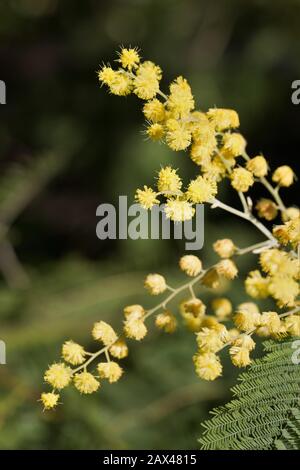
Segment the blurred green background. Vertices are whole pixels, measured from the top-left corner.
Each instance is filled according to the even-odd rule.
[[[300,78],[300,41],[299,24],[300,2],[296,0],[277,1],[145,0],[76,1],[72,0],[3,0],[0,5],[0,78],[7,84],[7,104],[0,107],[0,219],[1,223],[0,266],[0,338],[7,344],[7,365],[0,365],[0,449],[125,449],[196,448],[201,423],[213,406],[223,403],[230,397],[229,388],[236,380],[237,373],[225,359],[224,376],[215,383],[206,383],[196,379],[191,358],[195,348],[194,335],[181,328],[171,337],[153,330],[142,344],[130,344],[130,355],[124,362],[126,373],[118,385],[105,385],[95,396],[85,397],[70,389],[63,394],[63,404],[55,413],[43,413],[37,401],[43,386],[43,372],[49,363],[58,359],[62,342],[69,337],[94,349],[89,333],[94,320],[105,319],[117,327],[122,319],[122,306],[134,302],[150,305],[154,302],[144,295],[142,286],[145,273],[159,270],[175,284],[184,278],[176,270],[177,259],[184,251],[183,241],[99,241],[96,237],[96,207],[103,202],[115,203],[121,193],[133,198],[135,187],[152,183],[154,173],[162,164],[171,163],[188,179],[195,169],[184,152],[174,153],[165,146],[144,141],[141,104],[135,97],[121,98],[110,96],[98,85],[96,72],[103,60],[113,62],[119,44],[138,46],[144,57],[161,65],[164,71],[163,86],[181,73],[188,78],[200,109],[216,106],[235,108],[239,113],[251,156],[263,151],[273,169],[280,164],[290,164],[296,169],[299,140],[299,108],[291,103],[291,82]],[[207,209],[205,215],[205,244],[199,255],[207,266],[215,260],[210,244],[217,238],[230,236],[243,247],[262,238],[247,224]],[[223,291],[235,304],[246,299],[242,284],[243,273],[257,262],[251,256],[238,262],[242,273],[230,292]],[[284,195],[287,205],[297,201],[297,189],[288,189]],[[222,197],[234,204],[238,203],[226,186],[221,188]],[[200,292],[201,298],[209,303],[213,293]],[[262,195],[264,191],[255,190],[254,197]]]

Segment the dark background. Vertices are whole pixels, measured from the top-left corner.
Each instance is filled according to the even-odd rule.
[[[95,234],[97,206],[103,202],[117,203],[118,196],[124,194],[133,199],[136,187],[152,183],[154,173],[162,164],[171,163],[188,179],[196,168],[183,152],[175,153],[163,145],[146,142],[142,133],[144,126],[141,104],[135,96],[121,98],[109,95],[98,83],[96,72],[103,61],[113,63],[119,44],[139,46],[143,57],[159,64],[165,73],[162,84],[165,91],[170,80],[182,74],[190,81],[199,110],[215,106],[234,108],[240,113],[242,133],[246,136],[250,156],[263,151],[272,169],[281,164],[290,164],[296,171],[299,160],[299,107],[291,103],[291,83],[300,77],[299,1],[134,0],[130,1],[62,0],[2,0],[0,6],[0,77],[7,85],[7,104],[0,106],[0,220],[10,228],[0,252],[0,268],[3,275],[0,287],[0,337],[7,343],[7,366],[0,366],[0,448],[196,448],[201,423],[212,407],[229,399],[228,387],[236,380],[236,371],[228,364],[223,378],[212,384],[200,382],[194,375],[191,357],[195,348],[194,337],[182,329],[171,338],[153,332],[144,344],[133,345],[125,367],[128,372],[119,384],[105,387],[94,397],[80,397],[72,389],[64,394],[64,405],[55,413],[41,413],[37,399],[42,387],[43,370],[58,357],[61,343],[71,337],[88,345],[91,324],[101,317],[116,325],[120,322],[122,306],[132,301],[151,302],[143,294],[142,280],[147,271],[167,273],[175,283],[179,277],[175,263],[184,250],[182,242],[156,241],[99,241]],[[208,266],[214,259],[210,244],[217,238],[228,235],[243,247],[261,237],[246,223],[206,209],[205,244],[200,256]],[[246,299],[241,276],[228,295],[235,303]],[[297,185],[281,192],[287,206],[299,203]],[[221,190],[222,198],[233,204],[239,203],[225,185]],[[257,262],[252,257],[239,263],[242,273]],[[258,187],[250,194],[255,198],[266,194]],[[207,301],[213,296],[201,293],[201,298]],[[12,246],[17,256],[11,258]]]

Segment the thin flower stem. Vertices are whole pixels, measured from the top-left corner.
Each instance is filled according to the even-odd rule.
[[[168,96],[159,89],[157,93],[161,96],[167,101],[168,100]]]
[[[149,317],[155,312],[161,308],[165,308],[168,303],[181,292],[187,289],[189,289],[197,282],[206,274],[207,270],[206,270],[190,281],[189,282],[182,285],[176,289],[174,289],[172,293],[163,301],[148,311],[144,316],[144,320],[145,320]]]
[[[197,298],[196,297],[194,290],[192,285],[190,283],[189,288],[190,292],[193,299]]]
[[[286,210],[286,208],[280,196],[278,191],[279,189],[278,188],[274,188],[267,180],[265,177],[261,177],[260,180],[262,184],[266,187],[273,197],[277,204],[279,209],[283,212],[287,211]]]
[[[184,193],[180,190],[174,191],[168,190],[164,190],[166,191],[161,191],[156,193],[156,196],[162,195],[167,196],[180,196]]]
[[[279,314],[280,319],[281,318],[291,315],[295,313],[298,313],[300,311],[300,307],[297,307],[292,310],[281,314]]]
[[[171,287],[168,285],[167,284],[167,289],[171,291],[172,292],[176,291],[175,290],[175,289]]]
[[[245,213],[230,206],[222,202],[217,199],[214,199],[211,204],[211,208],[215,208],[218,207],[224,210],[244,219],[247,220],[254,225],[270,240],[277,243],[277,241],[270,231],[257,219],[251,214],[249,213]]]
[[[72,375],[73,375],[82,369],[86,369],[86,368],[90,363],[94,361],[94,359],[104,353],[110,346],[105,346],[105,347],[92,354],[90,358],[83,364],[72,370]]]
[[[276,243],[269,240],[266,241],[262,242],[249,246],[245,248],[239,249],[234,253],[237,255],[243,255],[250,252],[256,252],[256,250],[261,250],[265,248],[270,248],[278,245],[277,241]]]
[[[244,192],[238,191],[238,193],[240,200],[241,200],[244,211],[245,214],[249,214],[250,212],[246,199],[243,193]]]

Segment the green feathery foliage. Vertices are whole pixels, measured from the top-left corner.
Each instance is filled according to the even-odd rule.
[[[274,441],[274,449],[281,450],[300,450],[300,410],[297,408],[292,408],[291,411],[291,416],[287,421],[286,425],[282,431],[282,435]]]
[[[248,371],[241,374],[239,378],[240,383],[232,388],[234,399],[224,406],[218,407],[212,411],[213,417],[202,424],[205,430],[199,441],[203,450],[213,449],[258,450],[277,448],[277,449],[290,449],[300,448],[300,409],[299,402],[300,380],[300,366],[291,362],[294,351],[292,347],[295,338],[280,343],[272,341],[264,342],[264,348],[267,353],[266,356],[253,362]]]

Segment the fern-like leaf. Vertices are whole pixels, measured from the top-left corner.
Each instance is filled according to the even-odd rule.
[[[234,398],[229,403],[212,411],[213,417],[202,424],[204,431],[199,441],[202,449],[215,449],[258,450],[276,448],[290,448],[294,449],[300,447],[300,411],[299,402],[300,380],[300,366],[292,363],[292,355],[294,351],[291,346],[295,338],[281,343],[270,341],[264,342],[264,348],[267,353],[264,357],[253,362],[248,371],[241,374],[239,378],[239,384],[232,388]]]
[[[300,410],[296,408],[291,410],[291,415],[282,431],[281,437],[274,441],[274,448],[278,450],[300,450]]]

